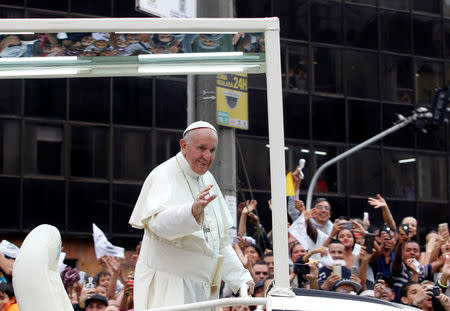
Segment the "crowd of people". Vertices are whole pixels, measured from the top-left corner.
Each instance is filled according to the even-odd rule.
[[[97,32],[89,33],[41,33],[29,35],[25,34],[19,35],[0,35],[0,58],[15,57],[37,57],[60,56],[130,56],[144,54],[156,54],[235,51],[250,52],[264,52],[265,47],[263,34],[245,34],[241,33],[233,35],[229,34],[166,34]]]

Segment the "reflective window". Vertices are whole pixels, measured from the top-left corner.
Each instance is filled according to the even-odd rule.
[[[348,96],[357,97],[378,98],[378,58],[375,53],[371,53],[352,51],[345,51],[345,72],[346,88]]]
[[[368,139],[374,136],[380,132],[380,108],[379,103],[375,102],[366,102],[353,100],[349,100],[348,103],[349,132],[349,138],[350,142],[355,143],[359,143]]]
[[[97,78],[93,79],[89,78],[83,78],[79,79],[70,79],[70,119],[74,120],[109,123],[110,117],[109,109],[110,105],[110,78]]]
[[[341,216],[348,216],[349,214],[349,206],[346,198],[342,198],[336,197],[327,196],[326,198],[330,204],[331,208],[331,219],[333,220],[338,217]],[[313,202],[316,198],[321,196],[321,194],[316,194],[316,197],[313,197]]]
[[[157,79],[155,86],[155,94],[156,126],[166,128],[174,128],[185,129],[187,121],[186,115],[187,107],[187,95],[186,82],[163,80]]]
[[[249,116],[253,116],[249,120],[249,131],[237,130],[237,133],[244,134],[262,136],[268,136],[268,129],[267,100],[267,96],[265,91],[255,90],[249,89],[248,93],[249,103]]]
[[[25,115],[32,116],[56,118],[61,119],[65,119],[66,115],[66,79],[27,79],[25,82]]]
[[[274,14],[271,16],[276,16],[280,18],[280,37],[287,37],[292,39],[307,40],[307,10],[308,12],[307,2],[303,1],[293,0],[282,1],[273,1],[272,3],[274,7]]]
[[[340,193],[345,191],[344,182],[342,178],[343,174],[343,162],[339,162],[327,168],[318,179],[316,184],[315,191],[319,193],[336,192]],[[313,155],[316,166],[316,170],[322,165],[326,162],[332,159],[343,152],[342,148],[338,147],[326,146],[314,146]]]
[[[288,61],[289,73],[289,88],[296,90],[308,90],[308,60],[307,51],[306,47],[298,47],[290,46],[288,51],[289,55]]]
[[[151,136],[149,132],[128,130],[129,129],[114,129],[114,178],[119,179],[125,179],[144,180],[150,171],[152,166],[152,152],[153,148],[151,142]]]
[[[59,175],[64,175],[64,147],[63,149],[64,143],[64,131],[62,126],[55,126],[33,123],[27,123],[25,129],[25,148],[24,152],[25,158],[24,165],[25,173],[30,174]]]
[[[342,44],[343,40],[342,17],[342,6],[340,3],[321,0],[312,0],[310,6],[311,22],[311,33],[311,40],[314,41],[338,44]]]
[[[436,230],[438,223],[448,222],[450,217],[448,204],[431,203],[427,203],[419,202],[418,205],[418,216],[417,218],[419,221],[418,233],[421,238],[421,241],[425,241],[426,234],[432,230]]]
[[[115,123],[144,126],[151,126],[152,124],[153,113],[152,108],[153,104],[153,79],[147,78],[123,77],[118,78],[114,78],[113,96],[114,110],[114,114],[113,119]]]
[[[286,93],[283,95],[284,105],[284,131],[285,137],[292,138],[298,138],[309,139],[309,107],[308,96],[304,95],[290,93]]]
[[[428,150],[439,150],[444,151],[448,150],[448,131],[449,127],[448,124],[445,124],[440,127],[434,130],[428,130],[427,133],[418,132],[417,137],[417,148]]]
[[[349,156],[347,161],[349,168],[349,173],[348,177],[350,190],[349,188],[350,194],[363,195],[373,195],[381,191],[382,180],[381,171],[382,173],[381,154],[380,150],[363,149]],[[362,217],[362,215],[358,217]],[[366,204],[367,206],[367,199]]]
[[[420,11],[429,13],[440,14],[441,10],[440,5],[441,7],[441,2],[440,0],[413,0],[413,10],[416,11]],[[444,2],[444,3],[447,1],[441,1]]]
[[[442,63],[432,62],[417,61],[416,66],[416,75],[415,73],[417,89],[416,90],[416,98],[418,106],[426,106],[430,107],[431,105],[434,94],[434,89],[442,87],[443,79],[443,67]]]
[[[69,184],[69,220],[69,226],[68,230],[80,232],[92,232],[92,224],[95,223],[105,234],[109,234],[109,184],[99,183],[71,182]]]
[[[21,136],[21,130],[19,121],[12,120],[8,120],[0,119],[0,174],[11,175],[16,175],[20,174]]]
[[[450,15],[450,2],[446,1],[443,1],[443,15],[448,18]]]
[[[445,56],[448,58],[450,58],[450,22],[446,21],[445,20],[444,25],[445,47]],[[448,15],[450,18],[450,0],[448,10],[449,11]]]
[[[128,223],[128,221],[124,221],[124,219],[129,219],[135,205],[141,189],[141,185],[115,184],[113,184],[112,189],[112,223],[115,233],[132,234],[136,234],[136,229],[132,228]]]
[[[405,117],[411,116],[413,107],[406,105],[383,104],[383,126],[382,130],[385,130],[393,126],[399,119],[398,115],[400,114]],[[403,147],[414,148],[414,132],[408,127],[404,127],[384,137],[383,140],[385,145],[396,147]]]
[[[5,229],[19,229],[20,219],[20,179],[16,178],[12,178],[0,177],[0,205],[2,208],[2,217],[0,217],[0,228]]]
[[[381,81],[382,85],[381,89],[382,93],[382,98],[386,100],[412,105],[414,103],[413,96],[413,82],[412,63],[411,59],[412,58],[388,55],[382,55],[381,62]]]
[[[420,55],[436,57],[441,57],[443,54],[443,32],[441,20],[436,18],[428,17],[424,16],[414,15],[413,18],[413,33],[414,49],[414,53]]]
[[[359,199],[361,198],[351,198],[349,201],[349,205],[350,212],[347,216],[355,218],[363,219],[364,212],[368,212],[369,216],[369,219],[371,226],[375,226],[380,227],[384,224],[381,212],[378,211],[378,209],[373,209],[367,202],[367,198]],[[370,196],[374,196],[371,193]]]
[[[0,90],[9,90],[0,92],[0,114],[6,114],[19,115],[21,114],[22,92],[22,86],[23,80],[16,80],[0,79]]]
[[[316,92],[343,93],[342,61],[342,55],[341,50],[337,49],[319,48],[314,48],[314,89]]]
[[[346,0],[345,2],[351,3],[366,4],[370,5],[374,5],[376,4],[376,0]]]
[[[274,16],[271,12],[271,0],[248,0],[246,1],[236,1],[235,6],[238,17],[243,17],[254,18],[259,17]]]
[[[394,219],[397,221],[397,225],[400,225],[401,220],[405,217],[411,216],[417,218],[415,219],[419,219],[419,226],[418,230],[421,230],[420,227],[422,224],[422,218],[418,218],[418,216],[416,210],[416,203],[414,202],[407,201],[403,201],[396,199],[391,199],[385,195],[381,194],[386,200],[388,203],[389,207]],[[381,211],[379,211],[379,218],[383,219],[382,218]]]
[[[351,5],[345,5],[345,11],[344,9],[345,19],[346,43],[353,46],[374,49],[378,48],[377,20],[376,15],[376,9],[374,8]]]
[[[418,170],[418,200],[447,200],[447,171],[446,156],[432,156],[420,155],[416,158]]]
[[[71,176],[77,176],[107,178],[109,148],[108,147],[109,137],[107,128],[84,127],[78,126],[71,126]]]
[[[113,5],[114,13],[113,17],[148,17],[148,15],[149,14],[140,12],[135,9],[135,5],[133,4],[130,5],[130,3],[122,0],[113,0]]]
[[[32,229],[41,224],[50,224],[62,230],[65,228],[65,181],[56,181],[32,179],[24,179],[23,186],[23,218],[24,228],[28,229]]]
[[[380,37],[380,48],[383,50],[395,51],[398,52],[407,53],[411,52],[411,37],[410,14],[406,13],[398,12],[387,10],[380,10],[380,31],[382,35]],[[388,0],[392,3],[396,3],[399,1],[392,1]],[[393,28],[397,31],[392,31]]]
[[[384,181],[386,186],[386,196],[398,197],[410,200],[415,200],[417,191],[416,186],[416,161],[414,154],[409,152],[403,152],[386,150],[384,151],[383,166]]]
[[[342,99],[321,97],[313,97],[312,102],[312,111],[313,133],[313,139],[328,141],[345,141],[346,126],[345,119],[346,119],[344,102]]]
[[[156,155],[157,161],[156,165],[162,163],[170,158],[174,156],[180,151],[180,147],[179,142],[182,138],[182,133],[166,133],[158,131],[154,138],[156,142],[157,149],[156,150]],[[221,143],[219,140],[219,148],[221,147]]]
[[[410,0],[398,0],[394,1],[390,0],[378,0],[379,6],[382,7],[396,9],[405,10],[409,10],[410,6]]]
[[[68,0],[57,1],[47,0],[27,0],[27,6],[30,8],[36,8],[50,10],[67,11],[68,7]]]
[[[71,11],[74,12],[80,13],[97,15],[106,16],[111,16],[111,0],[98,0],[94,1],[86,0],[78,0],[74,1],[71,1]]]
[[[238,153],[237,164],[238,182],[241,188],[263,190],[270,190],[270,170],[268,142],[265,140],[258,140],[247,138],[238,138],[238,143],[241,149],[243,160],[240,156],[239,151]],[[246,170],[250,181],[250,185],[248,185],[245,173]]]
[[[18,6],[23,6],[24,2],[24,0],[2,0],[2,4]],[[4,10],[6,11],[10,11],[11,9],[2,8],[1,7],[0,12]],[[5,17],[0,15],[1,18],[7,18]],[[24,16],[23,15],[19,17],[19,18]],[[15,11],[14,9],[13,11]]]

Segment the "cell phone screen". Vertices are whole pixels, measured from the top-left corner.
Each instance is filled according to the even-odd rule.
[[[375,235],[370,233],[368,233],[365,235],[365,239],[364,243],[366,248],[366,251],[370,254],[371,254],[373,249],[375,237]]]

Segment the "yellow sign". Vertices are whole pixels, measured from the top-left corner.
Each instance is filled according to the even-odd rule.
[[[247,74],[220,74],[216,76],[217,85],[216,87],[217,119],[217,124],[224,126],[239,128],[248,130],[248,79]]]

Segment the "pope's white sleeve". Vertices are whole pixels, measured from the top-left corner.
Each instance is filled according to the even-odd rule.
[[[249,281],[253,281],[253,280],[248,270],[244,268],[242,264],[232,246],[228,244],[219,251],[224,258],[222,278],[231,290],[235,293],[239,290],[241,286],[245,284]]]
[[[185,204],[183,205],[171,206],[154,215],[148,219],[147,224],[149,229],[155,234],[166,239],[171,240],[179,238],[193,233],[202,229],[192,214],[191,210],[192,204]]]

